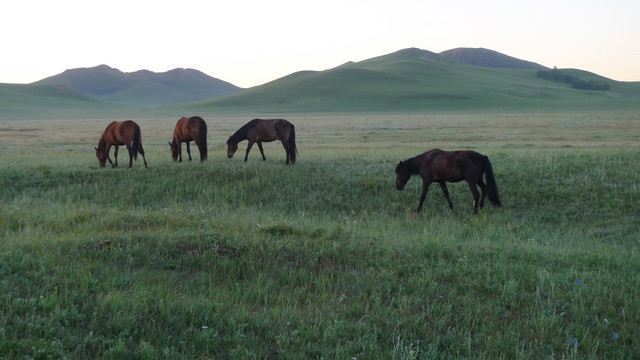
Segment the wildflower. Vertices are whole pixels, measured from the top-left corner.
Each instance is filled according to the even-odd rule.
[[[577,279],[575,282],[575,284],[580,285],[581,285],[581,280]]]
[[[619,338],[619,334],[617,332],[614,334],[614,338],[617,339]]]
[[[571,340],[577,348],[578,346],[579,348],[580,344],[578,341],[578,338],[572,338]]]

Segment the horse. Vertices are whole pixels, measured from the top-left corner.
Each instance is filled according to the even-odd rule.
[[[284,119],[270,119],[266,120],[260,119],[253,119],[238,130],[227,140],[227,154],[228,158],[232,158],[238,148],[238,142],[245,140],[249,140],[244,159],[245,163],[248,159],[249,153],[254,143],[256,142],[261,153],[263,161],[267,161],[262,146],[262,142],[268,142],[280,140],[286,152],[286,164],[295,164],[297,149],[295,141],[295,129],[294,125]]]
[[[488,192],[488,198],[492,205],[498,207],[502,206],[491,163],[488,157],[477,152],[469,150],[465,151],[443,151],[436,148],[415,157],[400,162],[396,167],[396,189],[402,190],[412,175],[419,174],[423,180],[422,192],[416,213],[421,211],[429,187],[432,182],[439,182],[450,209],[454,208],[445,182],[457,182],[465,180],[468,184],[474,198],[474,215],[478,210],[478,201],[480,197],[480,208],[484,207],[485,196]],[[478,185],[482,192],[481,199],[477,189]],[[486,178],[486,186],[482,178],[483,173]]]
[[[177,121],[174,131],[172,142],[169,142],[173,159],[173,161],[177,161],[182,162],[182,142],[186,143],[187,152],[189,157],[189,161],[193,161],[190,152],[190,142],[193,140],[198,147],[200,154],[200,158],[201,162],[207,159],[207,124],[201,117],[195,116],[189,118],[183,117]]]
[[[148,168],[141,141],[141,134],[140,127],[134,122],[130,120],[119,122],[114,121],[107,126],[99,141],[98,147],[95,148],[100,167],[104,167],[107,159],[113,168],[118,166],[117,158],[118,154],[118,146],[125,145],[129,154],[129,167],[132,168],[132,160],[137,158],[138,152],[143,156],[145,168]],[[115,146],[114,154],[115,164],[109,156],[109,152],[112,145]]]

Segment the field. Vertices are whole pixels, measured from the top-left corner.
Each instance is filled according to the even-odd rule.
[[[79,358],[132,359],[301,359],[460,359],[633,359],[640,355],[640,187],[640,114],[622,112],[522,114],[459,113],[287,115],[296,126],[299,155],[295,166],[284,166],[284,151],[279,143],[265,144],[266,162],[260,161],[258,148],[254,148],[247,163],[242,163],[245,141],[233,159],[227,159],[224,143],[232,132],[254,116],[201,114],[209,125],[209,160],[201,164],[196,146],[192,147],[193,162],[172,163],[168,144],[177,116],[149,116],[135,119],[141,127],[149,170],[138,159],[132,168],[100,169],[93,149],[110,119],[73,120],[0,120],[0,358],[17,359]],[[414,177],[403,191],[394,190],[396,163],[435,147],[446,149],[473,149],[488,155],[495,171],[504,208],[485,207],[474,217],[470,192],[464,183],[448,185],[455,208],[450,212],[437,184],[431,187],[422,213],[415,214],[422,181]],[[120,150],[120,164],[126,164],[126,151]]]

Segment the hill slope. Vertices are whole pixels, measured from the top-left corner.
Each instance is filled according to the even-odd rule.
[[[539,70],[548,68],[539,64],[532,62],[518,59],[492,50],[481,48],[456,48],[439,53],[445,58],[455,60],[470,65],[483,67],[502,68]]]
[[[121,111],[131,111],[130,106],[102,103],[79,93],[63,85],[5,84],[0,84],[0,118],[49,117],[53,118],[62,117],[84,117],[88,114],[111,113]]]
[[[331,70],[298,72],[232,96],[179,106],[194,109],[229,111],[241,110],[283,112],[381,111],[472,110],[563,110],[598,109],[604,107],[639,108],[640,87],[633,83],[620,83],[607,79],[611,84],[611,91],[583,91],[572,89],[567,85],[539,79],[533,69],[485,67],[472,66],[439,54],[415,48],[411,48],[356,63],[347,63]],[[596,75],[573,69],[580,76],[591,77]],[[492,58],[507,59],[506,55],[500,57],[493,54]]]
[[[129,73],[125,73],[104,64],[96,67],[71,69],[57,75],[35,82],[34,84],[63,85],[83,95],[102,101],[144,107],[214,98],[232,94],[242,91],[242,89],[229,83],[209,76],[199,71],[191,69],[176,69],[162,73],[157,73],[145,70]]]

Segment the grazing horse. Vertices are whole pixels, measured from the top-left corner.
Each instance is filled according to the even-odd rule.
[[[396,189],[402,190],[412,175],[419,174],[423,180],[422,192],[417,212],[421,211],[429,187],[432,182],[439,183],[448,202],[449,208],[454,209],[445,182],[458,182],[464,180],[468,183],[474,199],[474,214],[477,214],[478,202],[480,197],[480,208],[483,208],[486,194],[493,205],[498,207],[502,206],[499,196],[492,167],[488,157],[474,151],[443,151],[436,148],[415,157],[399,163],[396,168]],[[481,199],[476,186],[480,187],[482,194]],[[487,185],[481,177],[485,174]]]
[[[134,121],[128,120],[121,122],[113,122],[108,125],[100,139],[96,152],[96,156],[99,161],[100,167],[104,167],[107,160],[114,167],[118,166],[117,158],[118,154],[118,146],[125,145],[129,154],[129,167],[132,168],[132,161],[135,157],[137,161],[137,154],[140,153],[144,160],[145,168],[147,164],[141,141],[141,135],[140,128]],[[114,154],[115,164],[109,156],[109,152],[112,145],[115,146]]]
[[[295,139],[295,128],[293,124],[283,119],[272,119],[268,120],[254,119],[243,126],[230,137],[227,141],[227,154],[229,158],[232,158],[238,148],[238,143],[246,139],[248,143],[244,160],[246,163],[250,151],[254,143],[256,142],[261,153],[263,161],[267,161],[262,146],[262,142],[270,142],[276,140],[280,140],[286,152],[286,164],[295,163],[297,150]]]
[[[189,118],[183,117],[177,121],[174,131],[172,142],[169,142],[173,159],[173,161],[177,161],[182,162],[182,142],[186,143],[187,152],[189,157],[189,161],[193,161],[190,152],[190,142],[193,140],[198,147],[200,154],[200,160],[203,161],[207,159],[207,125],[201,117],[195,116]]]

